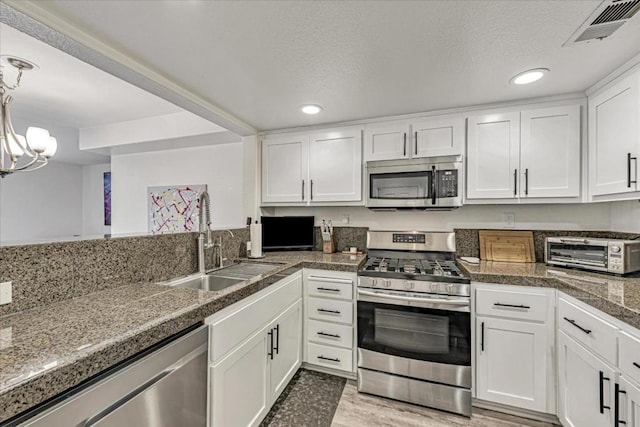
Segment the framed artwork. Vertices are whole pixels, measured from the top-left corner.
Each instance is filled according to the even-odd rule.
[[[199,224],[199,198],[201,193],[207,189],[206,185],[180,185],[172,186],[148,187],[148,231],[153,234],[158,234],[184,232],[197,231]]]
[[[104,226],[111,226],[111,172],[104,172],[103,177],[103,184],[104,206]]]

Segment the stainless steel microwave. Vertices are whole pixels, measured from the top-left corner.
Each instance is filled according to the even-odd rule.
[[[366,162],[366,206],[371,209],[450,209],[462,206],[462,182],[463,165],[462,156],[441,156],[418,159],[411,159],[372,161]]]
[[[619,274],[627,274],[640,270],[640,241],[593,238],[559,237],[548,237],[545,243],[545,260],[546,264]]]

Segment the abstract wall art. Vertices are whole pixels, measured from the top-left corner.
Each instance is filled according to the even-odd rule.
[[[103,184],[104,206],[104,226],[111,226],[111,172],[104,172],[103,177]]]
[[[197,231],[199,223],[199,197],[202,192],[206,190],[206,185],[178,185],[176,186],[170,186],[148,187],[148,231],[153,234],[159,234],[185,232]]]

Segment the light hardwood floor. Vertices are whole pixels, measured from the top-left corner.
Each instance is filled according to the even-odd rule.
[[[406,427],[519,427],[523,426],[534,427],[549,427],[553,424],[534,421],[474,408],[471,419],[443,412],[357,392],[357,387],[355,381],[347,381],[331,425],[333,427]]]

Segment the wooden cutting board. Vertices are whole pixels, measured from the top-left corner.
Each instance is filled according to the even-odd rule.
[[[487,230],[479,230],[480,258],[484,260],[497,261],[531,263],[535,262],[535,254],[533,238],[533,232],[529,231],[509,231]]]

